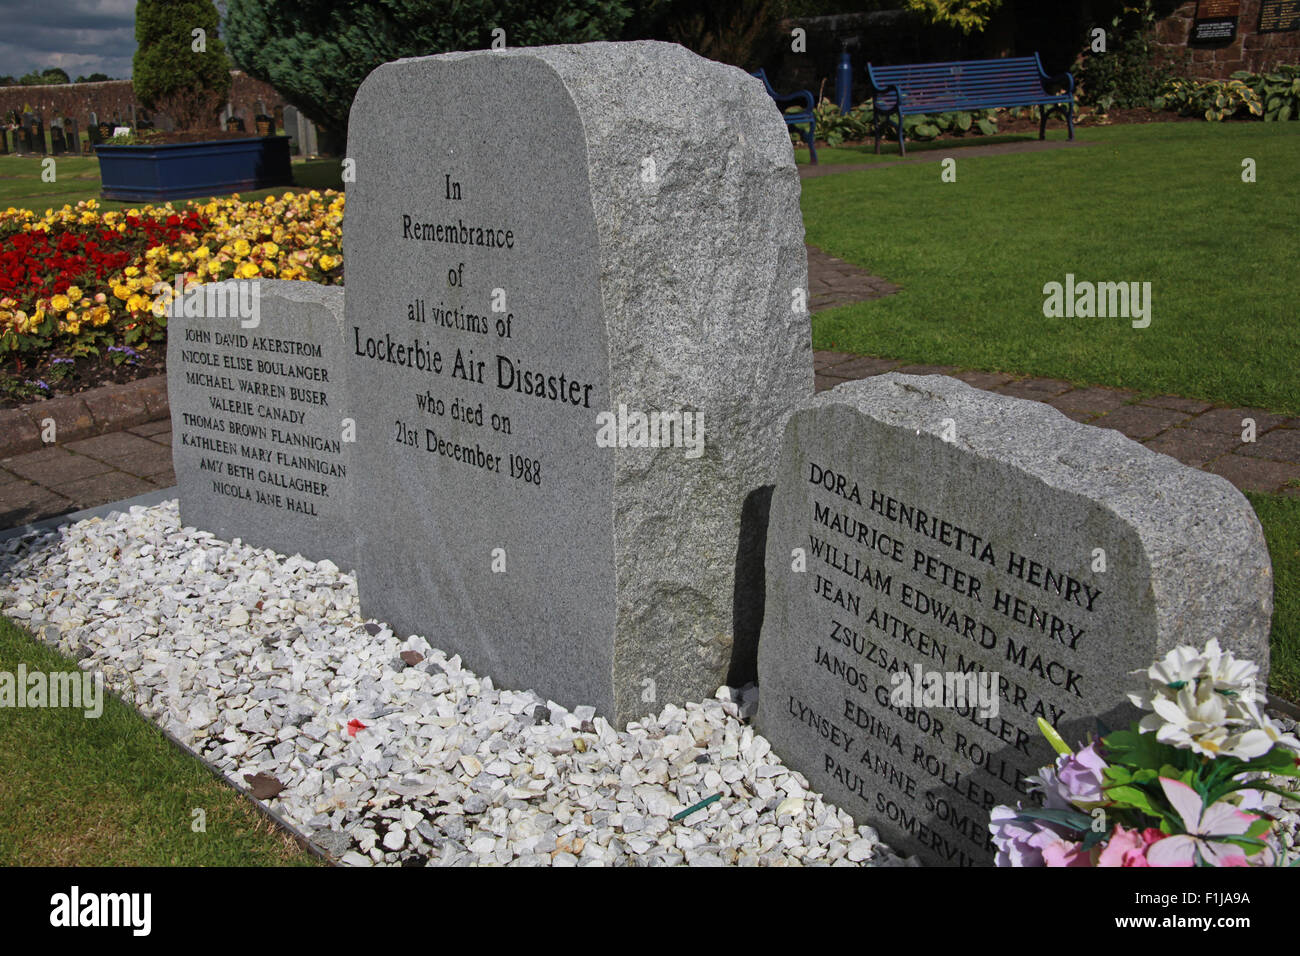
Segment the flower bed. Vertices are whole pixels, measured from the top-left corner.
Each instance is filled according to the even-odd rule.
[[[342,281],[341,227],[344,201],[341,193],[310,191],[249,202],[235,196],[202,203],[142,207],[121,212],[102,212],[93,199],[39,215],[11,208],[0,214],[0,360],[18,370],[55,352],[64,357],[98,356],[112,362],[164,339],[166,320],[161,287],[172,287],[179,274],[187,284],[238,278],[302,279],[333,285]]]

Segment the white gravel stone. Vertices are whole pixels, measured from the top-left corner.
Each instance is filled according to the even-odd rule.
[[[616,731],[587,705],[568,710],[527,690],[499,689],[426,641],[359,618],[355,580],[331,564],[275,554],[179,526],[174,501],[22,538],[0,544],[10,560],[0,583],[0,606],[46,642],[104,675],[106,684],[240,785],[245,773],[268,773],[286,788],[267,803],[309,840],[318,827],[331,832],[329,852],[346,865],[732,865],[903,865],[868,827],[857,828],[783,764],[747,722],[757,705],[757,688],[721,688],[713,699],[675,706]],[[676,823],[668,818],[716,792],[722,799]],[[400,661],[402,650],[418,650],[426,659],[414,667]],[[1296,813],[1287,810],[1289,848],[1295,846]]]

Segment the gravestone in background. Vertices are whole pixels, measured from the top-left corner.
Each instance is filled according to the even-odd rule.
[[[757,79],[669,44],[646,42],[514,49],[404,60],[379,67],[364,81],[351,110],[348,150],[358,173],[346,189],[348,375],[358,401],[359,589],[364,612],[425,636],[503,686],[530,687],[568,706],[589,702],[618,724],[668,703],[711,695],[723,680],[752,678],[761,603],[761,521],[783,415],[792,402],[813,391],[809,323],[799,296],[807,287],[797,172],[784,125]],[[702,415],[704,442],[697,457],[683,447],[602,447],[598,441],[601,412],[627,417],[662,412]]]
[[[940,865],[990,863],[988,817],[991,806],[1028,800],[1023,780],[1055,757],[1035,724],[1042,716],[1073,743],[1104,728],[1119,729],[1137,715],[1125,698],[1132,674],[1179,644],[1203,645],[1210,637],[1267,669],[1272,587],[1270,560],[1258,521],[1246,499],[1227,481],[1155,453],[1113,431],[1077,424],[1046,404],[985,393],[946,377],[890,374],[838,387],[804,403],[788,421],[768,530],[766,614],[760,647],[759,728],[782,758],[860,822],[876,826],[888,844]],[[925,687],[926,673],[955,674],[970,669],[988,674],[993,708],[934,706],[910,686]],[[922,681],[896,686],[893,675],[920,667]],[[797,548],[806,560],[806,571],[794,570]]]
[[[29,130],[30,150],[41,155],[47,154],[47,148],[43,123],[39,117],[32,117],[30,121]]]
[[[65,118],[64,122],[65,136],[68,151],[74,155],[80,154],[82,150],[77,121],[71,118]]]
[[[251,301],[250,290],[259,290],[256,327],[228,304],[217,309],[206,302],[206,290],[223,286],[204,286],[204,315],[174,315],[169,319],[167,369],[173,437],[172,445],[182,524],[283,553],[330,559],[346,570],[353,565],[354,524],[348,502],[353,443],[343,440],[348,399],[342,335],[343,289],[298,281],[261,280],[235,283],[242,293],[241,306]]]
[[[51,147],[51,155],[61,155],[67,152],[66,143],[62,126],[58,123],[53,123],[50,131]]]

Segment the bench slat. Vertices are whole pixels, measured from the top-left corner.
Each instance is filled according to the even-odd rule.
[[[1039,56],[1026,57],[874,67],[870,62],[867,67],[869,86],[874,92],[874,106],[877,122],[877,153],[879,149],[879,116],[884,113],[911,115],[1037,105],[1041,106],[1070,105],[1071,111],[1067,118],[1073,139],[1073,79],[1066,73],[1064,93],[1049,89],[1053,79],[1044,73]],[[906,152],[900,128],[900,151]]]

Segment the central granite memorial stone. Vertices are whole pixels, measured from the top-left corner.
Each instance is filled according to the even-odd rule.
[[[587,702],[620,724],[670,702],[710,695],[723,680],[752,678],[761,608],[762,521],[783,411],[813,389],[798,178],[785,126],[759,81],[671,44],[643,42],[485,51],[397,61],[375,69],[359,90],[350,115],[346,220],[348,370],[357,401],[358,586],[364,612],[426,637],[502,685],[532,688],[568,706]]]
[[[889,374],[836,387],[806,402],[790,417],[771,504],[767,559],[768,592],[760,649],[759,727],[780,756],[859,821],[876,826],[887,844],[939,865],[990,864],[989,811],[995,804],[1033,803],[1024,780],[1056,757],[1036,724],[1041,717],[1071,743],[1124,727],[1138,714],[1125,699],[1133,674],[1181,643],[1202,646],[1211,636],[1267,673],[1272,571],[1259,522],[1246,499],[1224,479],[1189,467],[1108,430],[1077,424],[1045,404],[983,392],[948,377]]]

